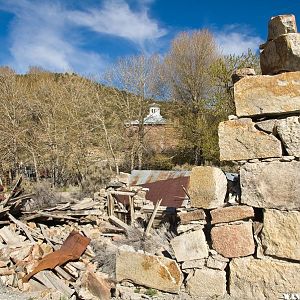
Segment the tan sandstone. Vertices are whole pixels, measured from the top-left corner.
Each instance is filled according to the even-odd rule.
[[[271,41],[267,42],[263,50],[260,54],[260,63],[262,74],[268,75],[272,75],[277,74],[283,72],[292,72],[300,70],[300,33],[289,33],[278,37]]]
[[[293,112],[300,112],[300,72],[288,72],[273,76],[262,75],[245,77],[234,85],[234,93],[236,109],[236,113],[238,117],[247,116],[251,116],[279,114]]]
[[[191,200],[191,206],[193,207],[209,209],[218,207],[223,205],[225,198],[227,190],[227,180],[225,175],[220,168],[212,167],[208,166],[204,167],[194,167],[191,172],[189,186],[188,190]]]
[[[226,273],[223,271],[216,270],[205,268],[201,269],[197,269],[194,274],[194,275],[187,279],[186,288],[188,292],[191,296],[197,297],[197,299],[215,299],[215,297],[222,296],[226,293]]]
[[[185,212],[181,212],[176,215],[180,218],[180,223],[183,225],[189,224],[192,221],[206,220],[206,216],[204,210],[200,209],[196,209],[196,210]]]
[[[268,25],[268,40],[272,40],[284,34],[293,33],[297,33],[297,28],[295,16],[291,14],[287,15],[279,15],[271,18]]]
[[[272,162],[248,163],[241,167],[240,172],[241,192],[242,190],[241,202],[250,206],[265,208],[272,208],[292,210],[300,209],[300,162],[298,161],[284,162],[274,161]]]
[[[233,299],[257,299],[262,300],[279,299],[283,299],[283,293],[294,293],[300,291],[300,264],[263,259],[255,259],[251,256],[246,258],[241,258],[233,259],[230,263],[230,293]]]
[[[231,77],[233,84],[234,84],[243,78],[247,76],[252,76],[256,75],[255,70],[252,68],[240,68],[242,69],[237,69],[233,72]]]
[[[222,223],[226,223],[250,218],[254,217],[254,211],[252,207],[246,206],[230,206],[228,207],[220,208],[213,210],[210,212],[212,219],[211,223],[213,224]]]
[[[201,259],[207,257],[208,257],[208,248],[205,236],[202,230],[199,230],[184,234],[174,237],[170,242],[175,254],[176,260],[180,262],[185,261]]]
[[[272,135],[270,135],[255,128],[255,123],[249,118],[244,118],[237,120],[231,120],[220,123],[218,132],[219,138],[220,156],[220,160],[226,161],[239,160],[245,160],[258,158],[279,157],[282,155],[281,143],[277,138]]]
[[[179,267],[175,261],[166,257],[150,255],[139,253],[120,250],[117,254],[116,259],[116,281],[130,280],[137,284],[172,293],[178,293],[183,279],[182,274]]]
[[[285,212],[287,211],[269,210],[267,209],[264,213],[264,224],[262,234],[262,245],[265,250],[265,254],[268,255],[285,258],[296,260],[300,260],[300,211],[293,211]]]
[[[266,120],[258,122],[255,123],[255,127],[259,129],[260,130],[264,131],[268,133],[276,134],[275,127],[277,119],[268,119],[270,120]]]
[[[281,139],[288,154],[296,157],[300,157],[300,117],[298,116],[292,116],[294,117],[289,117],[285,119],[277,120],[276,123],[276,129]]]

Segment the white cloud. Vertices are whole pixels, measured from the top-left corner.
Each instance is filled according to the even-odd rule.
[[[10,38],[10,51],[12,59],[9,63],[19,72],[25,72],[29,66],[33,65],[42,67],[49,70],[62,72],[73,70],[84,74],[98,73],[102,71],[108,63],[108,57],[104,54],[85,49],[86,37],[76,29],[79,27],[85,28],[97,34],[106,34],[123,38],[131,41],[137,43],[139,47],[143,46],[147,41],[156,39],[165,34],[165,31],[159,27],[155,20],[151,20],[148,16],[146,8],[138,11],[133,11],[124,0],[118,0],[104,1],[102,8],[91,8],[84,11],[74,10],[67,9],[63,4],[64,0],[56,1],[24,0],[0,0],[0,9],[14,13],[14,20],[11,25]]]
[[[102,8],[96,9],[91,9],[87,11],[76,11],[70,12],[69,17],[70,20],[80,26],[85,26],[96,32],[121,37],[142,45],[148,40],[153,40],[161,37],[166,34],[166,30],[160,29],[158,23],[149,18],[146,8],[140,11],[135,11],[131,10],[128,4],[122,0],[118,0],[110,1],[106,0],[104,3]]]
[[[255,52],[258,50],[259,46],[264,41],[258,36],[250,34],[252,33],[248,29],[242,26],[235,25],[231,25],[226,27],[220,31],[215,31],[216,40],[220,48],[221,52],[225,55],[230,54],[234,54],[239,55],[246,52],[249,48]]]

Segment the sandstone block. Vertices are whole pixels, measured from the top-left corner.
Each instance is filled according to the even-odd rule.
[[[188,292],[191,296],[198,297],[198,299],[211,299],[219,296],[223,296],[226,292],[226,272],[222,271],[210,269],[204,268],[206,269],[200,269],[196,270],[194,276],[190,277],[187,281],[186,286]]]
[[[289,15],[282,15],[276,16],[271,18],[268,25],[268,40],[272,40],[284,34],[293,33],[297,33],[297,29],[295,16],[291,14]]]
[[[234,71],[231,77],[232,79],[233,84],[234,84],[241,79],[247,76],[252,76],[256,75],[255,70],[252,68],[242,68]]]
[[[166,257],[150,255],[133,252],[129,252],[121,250],[117,253],[116,260],[116,281],[130,280],[137,284],[172,293],[178,293],[183,279],[182,274],[179,267],[175,261]]]
[[[299,245],[300,237],[300,212],[296,211],[290,211],[290,212],[274,210],[266,210],[264,214],[264,225],[262,233],[262,245],[265,250],[265,254],[274,256],[296,260],[300,260],[300,249]]]
[[[189,224],[192,221],[205,220],[206,218],[206,216],[204,210],[200,209],[195,210],[186,212],[181,212],[177,214],[180,220],[180,223],[183,225]]]
[[[270,120],[266,120],[258,122],[255,123],[255,127],[259,129],[260,130],[264,131],[268,133],[272,133],[274,134],[276,133],[275,129],[276,121],[278,120],[274,119],[268,119]]]
[[[177,233],[180,234],[192,231],[202,230],[206,222],[204,221],[197,221],[195,225],[195,223],[183,225],[181,224],[177,226]]]
[[[227,264],[227,262],[222,261],[215,259],[213,258],[215,257],[209,256],[209,258],[207,260],[207,267],[210,268],[214,269],[223,270],[226,268]]]
[[[219,130],[218,132],[219,136],[220,160],[225,160],[229,161],[234,160],[245,160],[257,158],[280,157],[282,154],[281,144],[279,140],[273,136],[256,129],[254,124],[250,118],[241,118],[243,119],[226,121],[219,124]]]
[[[279,261],[255,259],[251,257],[234,259],[230,262],[230,294],[235,299],[258,299],[262,300],[277,299],[283,299],[283,293],[291,293],[300,291],[300,264]]]
[[[289,117],[285,119],[277,120],[276,125],[276,129],[283,143],[288,154],[296,157],[300,157],[300,119],[297,115],[293,117]]]
[[[253,218],[254,216],[254,211],[252,207],[246,206],[230,206],[228,207],[220,208],[210,211],[212,219],[211,223],[213,224],[222,223],[226,223],[249,218]]]
[[[300,33],[289,33],[278,37],[271,41],[267,42],[264,48],[260,54],[260,62],[262,74],[267,75],[272,75],[277,74],[283,72],[292,72],[300,70]]]
[[[225,257],[229,258],[245,256],[253,254],[255,250],[255,248],[252,230],[252,223],[248,222],[247,223],[227,225],[221,226],[213,227],[211,231],[212,245],[217,252]]]
[[[220,168],[213,167],[208,166],[204,167],[194,167],[191,172],[189,186],[189,192],[191,199],[191,203],[192,207],[195,207],[209,209],[218,207],[223,205],[225,198],[227,190],[227,180],[225,175]]]
[[[261,75],[246,77],[242,79],[234,85],[234,92],[236,111],[238,117],[246,116],[271,115],[278,114],[282,114],[290,112],[300,112],[300,72],[288,72],[272,76]]]
[[[205,236],[202,230],[198,230],[193,232],[188,233],[177,236],[170,241],[171,245],[175,253],[176,260],[181,262],[186,261],[200,259],[208,257],[208,247],[206,241]]]
[[[204,267],[205,263],[205,259],[200,259],[195,260],[191,260],[183,262],[181,267],[183,270],[188,269],[200,269]]]
[[[241,198],[241,202],[250,206],[265,208],[272,208],[294,210],[300,209],[300,162],[298,161],[284,162],[274,161],[272,162],[248,163],[242,166],[240,170],[240,178],[242,194]]]

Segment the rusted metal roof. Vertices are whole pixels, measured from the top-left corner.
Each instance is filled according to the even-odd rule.
[[[185,199],[187,199],[187,196],[184,190],[188,190],[189,178],[192,171],[172,171],[150,170],[132,170],[130,178],[130,185],[137,185],[149,188],[149,190],[146,195],[146,199],[150,200],[155,203],[161,199],[163,199],[162,204],[164,206],[176,208],[180,207]],[[231,173],[224,173],[229,181],[235,181],[239,174]]]
[[[72,231],[63,244],[60,249],[53,252],[47,255],[40,260],[36,268],[31,272],[23,278],[23,282],[27,282],[33,276],[39,272],[46,269],[53,269],[57,266],[60,266],[66,262],[76,260],[80,258],[80,257],[86,249],[89,243],[90,243],[90,239],[81,235],[80,232]]]
[[[189,177],[184,177],[171,178],[164,180],[159,180],[159,181],[142,184],[140,185],[144,187],[149,188],[149,190],[146,195],[146,199],[150,200],[155,203],[162,199],[161,205],[163,206],[175,208],[181,207],[184,200],[188,198],[185,192],[187,189],[189,181]]]
[[[177,178],[182,177],[186,177],[190,176],[191,171],[171,171],[151,170],[132,170],[130,178],[130,185],[142,185],[147,183],[151,183],[164,180]]]

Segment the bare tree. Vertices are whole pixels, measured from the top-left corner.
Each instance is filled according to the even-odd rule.
[[[7,169],[13,169],[18,170],[20,162],[26,158],[23,155],[23,146],[25,142],[27,128],[25,120],[27,119],[26,115],[27,113],[24,106],[24,102],[26,101],[26,86],[14,75],[9,72],[4,76],[0,76],[0,113],[1,117],[0,128],[0,141],[1,145],[0,150],[2,162],[6,162]]]
[[[109,85],[114,87],[114,95],[115,99],[114,104],[124,125],[128,125],[127,130],[124,126],[123,136],[125,134],[128,149],[130,153],[131,169],[136,166],[136,158],[138,168],[141,169],[143,164],[143,157],[145,150],[145,133],[146,135],[144,120],[147,114],[148,109],[147,100],[156,99],[161,98],[164,92],[161,76],[161,63],[158,56],[153,56],[149,57],[143,56],[132,56],[126,58],[120,59],[107,73],[105,77],[105,82]]]

